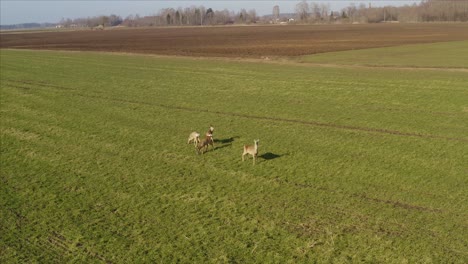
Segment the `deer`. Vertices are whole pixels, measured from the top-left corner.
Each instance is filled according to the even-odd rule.
[[[213,145],[213,141],[212,136],[206,135],[205,139],[197,144],[196,147],[197,153],[200,154],[200,150],[203,148],[205,148],[203,152],[201,153],[203,154],[208,150],[208,146],[211,145],[214,149]]]
[[[211,139],[211,144],[214,149],[214,142],[213,138],[214,126],[213,128],[211,124],[209,128],[209,129],[205,134],[206,137],[210,137]]]
[[[188,138],[187,144],[190,144],[192,141],[196,147],[200,142],[200,139],[199,138],[200,134],[194,131],[194,132],[191,133]]]
[[[242,161],[244,161],[244,156],[248,154],[252,155],[253,159],[253,165],[255,165],[257,154],[258,156],[258,145],[259,139],[255,140],[254,141],[254,145],[244,145],[242,157]]]

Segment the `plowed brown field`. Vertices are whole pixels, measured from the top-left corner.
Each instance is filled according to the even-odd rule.
[[[373,24],[351,25],[319,25],[251,26],[201,27],[179,28],[159,28],[129,29],[94,31],[89,30],[77,31],[45,32],[29,33],[1,32],[0,48],[14,48],[60,50],[97,51],[142,53],[167,55],[226,57],[296,56],[333,51],[423,43],[462,40],[468,40],[468,23],[434,24],[426,24]]]

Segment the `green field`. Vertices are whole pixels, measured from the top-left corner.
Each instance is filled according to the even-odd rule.
[[[456,42],[446,42],[426,44],[419,44],[382,48],[378,48],[340,52],[334,52],[303,56],[301,62],[319,63],[325,63],[351,65],[399,67],[459,68],[468,68],[468,41],[460,41]]]
[[[467,263],[468,175],[468,73],[445,70],[418,70],[324,67],[301,65],[226,61],[92,53],[1,50],[1,82],[0,263],[47,263],[82,262],[141,263],[342,263],[357,262],[380,263]],[[186,141],[191,131],[205,132],[211,123],[215,128],[215,148],[200,156]],[[258,138],[260,142],[258,163],[241,162],[242,146]]]

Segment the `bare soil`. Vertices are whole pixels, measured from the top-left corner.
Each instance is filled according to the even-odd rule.
[[[423,23],[418,24],[370,24],[348,25],[298,25],[276,26],[247,26],[148,28],[116,29],[109,29],[98,31],[87,30],[27,33],[11,32],[0,32],[0,48],[41,49],[54,50],[94,51],[136,53],[166,55],[206,57],[226,57],[255,58],[295,56],[326,52],[421,43],[428,43],[448,41],[468,40],[468,23],[447,23],[443,24]]]

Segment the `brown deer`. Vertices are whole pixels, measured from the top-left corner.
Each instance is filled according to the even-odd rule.
[[[255,140],[254,141],[254,145],[244,145],[244,150],[242,156],[242,161],[244,161],[244,156],[248,154],[252,155],[253,159],[253,164],[255,165],[257,154],[258,156],[258,145],[259,139]]]
[[[211,139],[211,144],[214,149],[214,142],[213,138],[214,126],[213,128],[210,124],[209,130],[208,130],[205,135],[206,137],[210,137]]]
[[[203,154],[208,150],[208,146],[211,145],[214,149],[212,136],[208,136],[208,134],[203,141],[199,142],[196,146],[197,153],[200,154],[200,151],[204,148],[204,151],[201,152]]]

